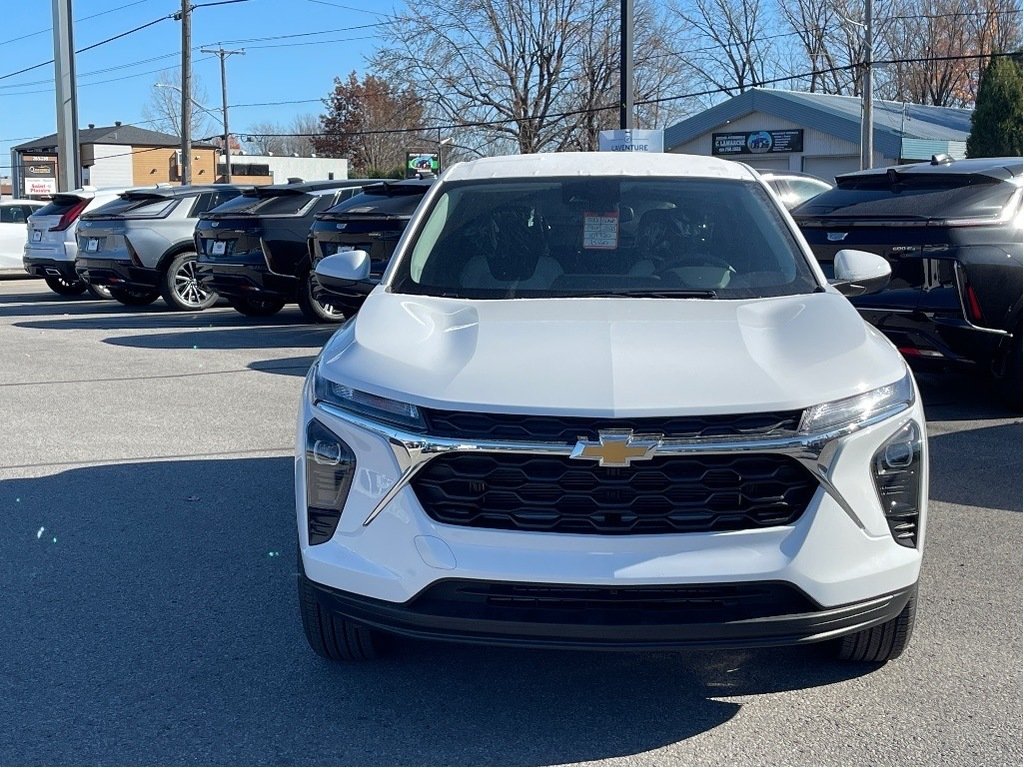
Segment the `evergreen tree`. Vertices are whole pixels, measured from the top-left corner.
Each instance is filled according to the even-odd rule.
[[[967,157],[1021,156],[1024,137],[1022,109],[1022,71],[1019,57],[992,57],[982,76],[975,108],[971,118],[971,132],[967,141]]]

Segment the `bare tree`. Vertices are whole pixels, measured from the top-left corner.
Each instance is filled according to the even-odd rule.
[[[143,117],[152,124],[156,130],[180,137],[181,133],[182,99],[180,69],[160,71],[153,85],[148,101],[143,107]],[[192,87],[191,134],[194,141],[217,132],[207,110],[207,94],[199,78],[193,74]]]
[[[250,125],[244,135],[248,152],[253,154],[265,156],[286,154],[284,150],[284,140],[281,136],[285,131],[279,124],[269,121],[262,121]]]
[[[771,19],[761,0],[680,0],[672,7],[686,30],[678,48],[684,51],[687,65],[692,68],[706,86],[729,95],[736,95],[768,79],[773,74],[772,57]]]
[[[618,126],[619,4],[616,0],[423,0],[411,5],[387,28],[388,42],[374,59],[374,66],[394,81],[408,83],[423,99],[430,120],[439,125],[453,125],[462,152],[489,154],[595,148],[599,130]],[[655,0],[638,0],[636,14],[635,98],[638,103],[650,102],[636,110],[641,123],[649,125],[678,111],[673,102],[657,103],[654,98],[675,90],[682,81],[680,60],[669,50],[676,40]]]
[[[307,157],[312,156],[315,151],[313,136],[321,133],[321,124],[319,116],[312,114],[304,114],[294,117],[287,130],[282,132],[292,134],[283,138],[281,151],[285,154]]]

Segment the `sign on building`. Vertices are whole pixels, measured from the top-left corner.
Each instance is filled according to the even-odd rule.
[[[429,153],[407,152],[406,157],[405,178],[416,178],[419,173],[434,173],[435,175],[439,173],[439,157],[438,153]]]
[[[664,152],[664,132],[660,130],[638,129],[618,129],[616,130],[604,130],[599,132],[599,150],[615,152]]]
[[[48,158],[38,158],[28,157],[23,161],[22,173],[25,195],[30,196],[43,196],[57,194],[56,162]]]
[[[736,155],[803,152],[803,129],[766,130],[765,131],[712,133],[712,155]]]

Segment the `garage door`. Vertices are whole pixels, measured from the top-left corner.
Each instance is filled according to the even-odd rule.
[[[753,157],[747,156],[742,160],[755,169],[761,171],[767,170],[778,171],[789,171],[789,156],[771,158],[767,157]]]
[[[803,172],[813,175],[830,183],[834,183],[836,175],[859,170],[861,165],[859,156],[849,155],[851,156],[803,157]]]

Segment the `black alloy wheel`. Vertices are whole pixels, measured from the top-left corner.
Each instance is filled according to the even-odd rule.
[[[45,282],[50,289],[61,296],[76,296],[81,294],[87,290],[87,285],[84,281],[78,280],[69,280],[62,276],[56,275],[46,275]]]
[[[313,290],[315,276],[311,270],[302,281],[302,287],[299,292],[298,299],[298,305],[304,316],[311,323],[338,323],[343,321],[347,314],[342,307],[334,304],[320,301],[314,297]]]
[[[111,296],[120,303],[127,306],[145,306],[154,302],[160,296],[159,291],[155,290],[123,287],[112,287],[110,290]]]

